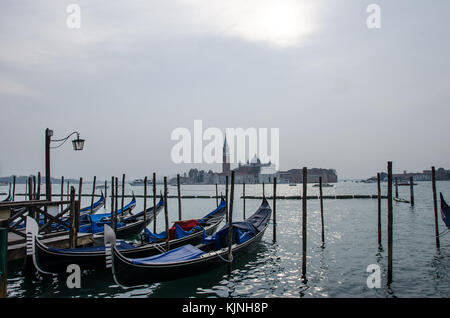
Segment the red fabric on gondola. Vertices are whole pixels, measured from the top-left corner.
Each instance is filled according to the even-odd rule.
[[[197,219],[193,219],[191,220],[179,221],[175,222],[173,226],[169,229],[169,240],[176,239],[176,225],[179,225],[183,230],[188,231],[195,227],[195,226],[199,225],[199,223]]]

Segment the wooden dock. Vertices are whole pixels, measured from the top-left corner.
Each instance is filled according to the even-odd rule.
[[[26,254],[26,240],[21,236],[14,233],[8,233],[8,254],[7,262],[25,258]],[[69,232],[57,232],[43,235],[43,239],[41,240],[45,245],[56,248],[69,248]],[[90,245],[90,244],[94,243],[93,235],[89,233],[78,233],[77,240],[77,246],[81,247]]]

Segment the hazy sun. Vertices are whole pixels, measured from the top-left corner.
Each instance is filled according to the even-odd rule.
[[[313,13],[311,8],[300,1],[276,0],[278,1],[259,1],[248,10],[243,10],[242,14],[238,15],[238,19],[233,30],[234,35],[238,35],[252,41],[263,41],[268,42],[273,45],[282,47],[300,44],[305,35],[311,32],[313,28],[312,23]]]

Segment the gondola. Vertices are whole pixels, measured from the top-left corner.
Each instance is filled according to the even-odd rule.
[[[120,217],[122,209],[117,210],[117,236],[121,239],[125,239],[140,234],[150,223],[154,218],[153,207],[146,210],[147,218],[144,220],[143,216],[145,211],[140,212],[138,218],[134,215],[125,217]],[[105,224],[111,224],[111,213],[103,213],[101,214],[86,214],[80,215],[80,220],[79,233],[90,233],[99,235],[103,235]],[[128,205],[124,207],[123,211],[134,208],[136,204],[136,200],[133,194],[133,199]],[[156,204],[156,215],[163,209],[163,203],[162,199]]]
[[[101,197],[98,201],[94,202],[91,210],[91,206],[90,206],[80,209],[80,214],[89,213],[94,213],[99,210],[104,203],[105,199],[102,191],[101,193]]]
[[[27,232],[35,230],[32,234],[35,238],[34,242],[29,242],[33,249],[33,260],[36,268],[43,273],[56,273],[65,272],[69,264],[78,264],[82,270],[100,268],[104,269],[105,263],[105,246],[97,246],[84,248],[68,249],[58,249],[49,247],[43,244],[36,235],[36,231],[31,224],[36,224],[35,220],[30,220],[30,227],[27,226]],[[198,220],[203,229],[202,231],[197,231],[186,236],[170,240],[170,247],[175,248],[187,244],[198,244],[202,242],[203,230],[208,235],[213,234],[225,216],[226,208],[226,204],[223,198],[218,207],[204,217]],[[119,241],[117,247],[121,250],[123,254],[129,257],[144,257],[157,254],[164,250],[166,242],[156,243],[144,242],[139,245],[135,245],[129,244],[123,241]],[[146,210],[153,215],[153,208]],[[162,206],[162,200],[157,204]]]
[[[323,186],[321,187],[334,187],[334,186],[333,184],[325,183],[321,185]],[[320,184],[314,184],[313,187],[320,187]]]
[[[409,203],[411,202],[407,200],[402,198],[396,197],[392,199],[394,200],[394,201],[402,203]]]
[[[12,197],[10,191],[8,195],[9,196],[0,202],[6,202],[4,203],[12,201]]]
[[[136,206],[136,199],[133,193],[132,199],[123,209],[123,214],[121,208],[115,212],[118,217],[118,238],[126,238],[140,233],[148,224],[152,220],[148,220],[147,225],[142,222],[135,222],[139,220],[127,219],[131,217],[123,217],[126,215]],[[103,234],[103,224],[110,224],[111,213],[91,214],[86,212],[82,214],[80,212],[79,227],[79,232],[84,233]],[[68,231],[70,227],[69,225],[65,226],[60,224],[52,224],[52,231]],[[65,217],[60,221],[64,222],[68,222],[69,218]],[[42,217],[40,223],[44,224],[44,220]]]
[[[450,207],[445,201],[443,197],[442,193],[440,193],[441,207],[441,215],[444,222],[448,229],[450,230]]]
[[[113,278],[117,284],[123,287],[135,286],[177,279],[205,272],[226,262],[228,253],[228,224],[212,236],[203,236],[202,243],[196,246],[188,244],[161,254],[143,258],[135,258],[127,257],[116,243],[115,235],[110,227],[105,225],[106,267],[112,269]],[[250,250],[262,237],[269,223],[272,211],[267,201],[264,197],[262,204],[254,214],[242,222],[233,222],[232,226],[233,236],[232,254],[234,259]]]
[[[136,204],[136,199],[134,194],[133,192],[132,200],[128,204],[123,207],[123,211],[122,208],[121,208],[116,211],[116,214],[122,216],[126,216],[127,214],[131,214],[131,211],[135,208]],[[108,213],[95,214],[98,215],[102,215],[107,216],[111,214],[110,212],[106,212]]]

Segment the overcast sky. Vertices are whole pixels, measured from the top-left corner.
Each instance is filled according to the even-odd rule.
[[[386,161],[393,160],[395,171],[420,171],[431,166],[450,168],[449,120],[450,116],[450,1],[400,1],[202,0],[126,1],[41,1],[1,0],[0,5],[0,133],[1,139],[0,176],[14,174],[25,175],[44,171],[44,129],[52,128],[57,139],[77,129],[86,140],[85,151],[74,152],[70,144],[52,151],[52,175],[90,179],[94,175],[103,178],[126,173],[129,179],[157,173],[171,175],[188,170],[192,165],[172,163],[170,152],[176,142],[169,138],[176,127],[192,129],[194,120],[202,119],[204,128],[280,128],[280,168],[322,167],[336,169],[340,178],[364,178],[386,169]],[[372,3],[379,4],[381,9],[381,29],[368,29],[366,7]],[[67,5],[77,2],[81,9],[81,29],[67,28]],[[200,168],[219,170],[218,164]]]

